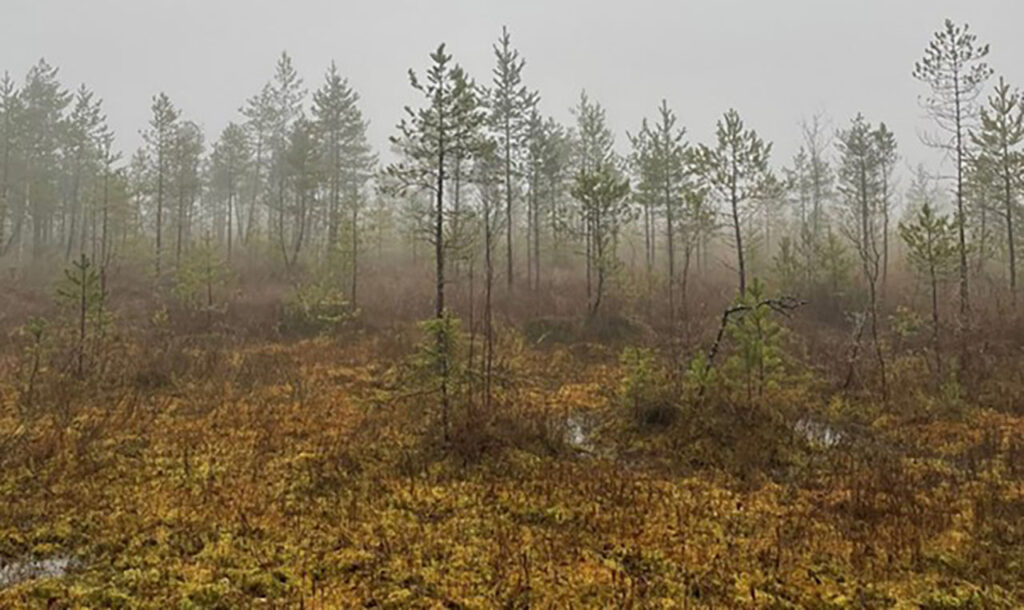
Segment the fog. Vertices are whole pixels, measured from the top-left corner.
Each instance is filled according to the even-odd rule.
[[[711,137],[715,120],[730,106],[777,148],[774,164],[787,163],[797,144],[800,118],[824,111],[837,129],[858,112],[889,125],[899,140],[904,159],[912,163],[937,159],[919,140],[918,133],[930,128],[916,101],[924,89],[909,74],[930,37],[946,17],[970,24],[982,41],[992,44],[991,65],[1011,83],[1024,82],[1024,43],[1017,26],[1024,15],[1024,4],[1012,0],[823,2],[819,0],[662,2],[638,0],[629,3],[525,0],[510,2],[471,0],[343,2],[323,0],[227,2],[223,1],[3,0],[0,66],[20,78],[40,56],[61,68],[61,80],[70,86],[84,81],[105,99],[105,109],[125,151],[136,148],[148,117],[151,95],[162,90],[212,137],[230,120],[237,119],[237,108],[271,77],[276,56],[284,49],[292,55],[309,89],[319,85],[323,71],[332,59],[362,97],[371,143],[383,152],[405,105],[414,101],[405,73],[409,68],[425,69],[428,54],[441,40],[478,81],[489,81],[493,60],[491,46],[505,24],[527,62],[525,82],[542,93],[541,110],[568,124],[570,107],[584,88],[606,107],[621,149],[625,146],[624,130],[633,130],[666,97],[695,141]]]
[[[545,0],[0,0],[0,608],[1024,608],[1024,179],[1024,0]]]

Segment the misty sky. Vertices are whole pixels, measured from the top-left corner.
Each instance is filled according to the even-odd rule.
[[[885,120],[897,134],[904,162],[934,161],[937,157],[919,142],[918,133],[930,127],[916,102],[923,86],[910,77],[913,64],[945,17],[969,22],[982,41],[992,43],[991,65],[1014,85],[1024,85],[1023,0],[632,0],[628,2],[539,0],[289,0],[0,0],[0,66],[20,79],[40,56],[61,68],[61,79],[69,88],[85,82],[98,93],[125,150],[138,146],[153,94],[165,90],[188,117],[204,126],[211,141],[229,120],[237,120],[237,108],[269,79],[280,50],[290,52],[309,89],[319,85],[324,69],[333,58],[361,96],[373,145],[383,152],[406,103],[416,102],[405,75],[408,67],[423,72],[430,51],[441,41],[478,80],[490,80],[491,46],[505,24],[527,61],[525,81],[542,93],[542,110],[565,122],[572,120],[568,111],[583,87],[605,106],[621,150],[625,145],[625,130],[635,130],[643,115],[653,116],[660,99],[666,97],[696,141],[711,138],[715,120],[731,105],[776,148],[775,164],[788,163],[798,141],[800,118],[823,110],[838,128],[860,110],[872,121]]]

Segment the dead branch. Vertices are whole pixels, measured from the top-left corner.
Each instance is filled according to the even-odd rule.
[[[708,350],[700,388],[697,399],[702,402],[705,392],[706,386],[703,380],[707,378],[712,369],[730,319],[734,315],[744,313],[765,307],[788,318],[791,311],[807,304],[806,300],[788,296],[784,296],[776,298],[764,299],[752,305],[734,305],[724,310],[721,319],[715,340]]]

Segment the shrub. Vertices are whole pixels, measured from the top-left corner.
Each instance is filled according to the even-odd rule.
[[[341,289],[329,281],[322,278],[298,284],[286,298],[284,303],[281,330],[286,334],[323,334],[333,332],[346,323],[358,317],[358,310],[353,308]]]
[[[655,353],[649,348],[630,347],[623,350],[620,359],[624,372],[619,391],[620,399],[632,410],[638,424],[652,426],[665,426],[675,421],[678,412],[672,396],[671,387],[664,370],[657,362]]]

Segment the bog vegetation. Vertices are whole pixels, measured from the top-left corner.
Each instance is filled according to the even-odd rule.
[[[689,142],[682,117],[664,100],[624,138],[612,133],[600,102],[581,92],[569,126],[543,115],[524,60],[504,30],[493,47],[494,73],[474,80],[441,44],[408,78],[421,100],[403,113],[383,162],[368,144],[358,95],[333,64],[309,89],[283,53],[268,84],[242,104],[237,120],[211,139],[163,93],[155,94],[142,148],[124,157],[117,151],[99,99],[87,86],[69,91],[45,60],[0,90],[0,606],[126,608],[344,607],[1013,608],[1024,606],[1024,331],[1017,286],[1024,116],[1021,95],[985,64],[989,49],[964,25],[947,22],[906,67],[934,124],[929,141],[949,154],[947,168],[910,167],[883,117],[809,118],[797,134],[799,153],[785,160],[732,108],[723,113],[712,142]]]

